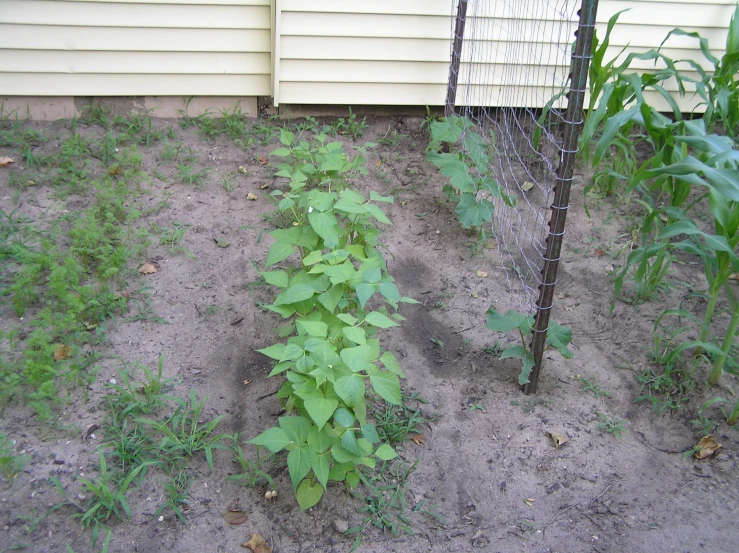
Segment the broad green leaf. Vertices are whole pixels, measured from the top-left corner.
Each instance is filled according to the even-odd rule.
[[[271,155],[279,157],[285,157],[289,156],[291,152],[288,148],[278,148],[271,151],[270,154]],[[280,176],[285,176],[283,175],[277,175]]]
[[[298,416],[285,416],[278,419],[279,426],[296,445],[304,444],[312,427],[311,422],[306,418]]]
[[[378,448],[375,453],[376,456],[381,459],[386,461],[397,457],[397,453],[395,451],[390,445],[386,444],[381,444]]]
[[[286,271],[279,270],[281,271],[272,271],[264,272],[260,273],[267,283],[276,286],[283,288],[287,288],[288,284],[288,276]]]
[[[257,350],[260,353],[278,361],[282,361],[284,358],[284,353],[286,349],[286,344],[279,343],[265,348]]]
[[[365,424],[361,426],[362,434],[366,440],[373,444],[380,442],[380,438],[375,426],[371,424]]]
[[[353,430],[346,430],[343,434],[341,440],[341,444],[344,449],[350,453],[358,457],[362,457],[366,455],[366,454],[360,447],[355,434]]]
[[[304,319],[298,319],[296,323],[298,330],[310,336],[324,338],[326,337],[328,330],[328,325],[321,321],[312,321]]]
[[[334,413],[338,405],[338,401],[333,399],[319,398],[314,398],[303,401],[306,410],[319,429],[321,429],[331,417]]]
[[[385,224],[392,224],[383,211],[377,206],[373,204],[366,204],[365,206],[366,212],[373,216],[378,222]]]
[[[330,313],[333,313],[344,292],[344,286],[340,284],[334,286],[325,292],[319,295],[317,299]]]
[[[280,361],[291,360],[296,360],[303,355],[303,348],[298,345],[294,343],[288,343],[282,355]]]
[[[344,376],[337,378],[334,385],[337,395],[350,407],[363,403],[366,389],[363,376],[356,374]]]
[[[440,170],[440,173],[445,176],[449,177],[450,184],[461,194],[473,194],[477,191],[475,187],[474,182],[469,172],[468,166],[462,160],[455,160],[445,164]]]
[[[338,245],[339,239],[337,220],[333,214],[325,212],[320,212],[315,210],[308,214],[308,218],[311,226],[316,233],[321,237],[328,248],[334,248]]]
[[[358,321],[359,320],[349,314],[343,314],[339,314],[338,313],[337,318],[343,322],[344,322],[349,325],[355,325]]]
[[[319,484],[312,484],[308,479],[301,481],[300,485],[295,493],[295,497],[298,501],[298,505],[300,505],[300,510],[303,511],[309,509],[319,502],[323,496],[323,487]]]
[[[366,345],[361,345],[354,347],[341,349],[340,356],[346,366],[355,373],[366,370],[368,369],[370,358],[370,346]]]
[[[379,286],[379,290],[382,295],[390,302],[399,302],[402,298],[402,297],[397,287],[394,283],[390,282],[382,282]]]
[[[390,203],[394,203],[394,199],[393,196],[382,196],[373,190],[371,191],[370,192],[370,200],[379,202]]]
[[[348,326],[350,327],[343,327],[342,331],[345,337],[352,342],[362,345],[366,344],[366,334],[364,329],[360,327]]]
[[[358,472],[352,471],[346,474],[346,483],[350,490],[356,488],[359,483],[360,479]],[[375,467],[370,467],[373,468]]]
[[[382,270],[378,267],[371,267],[371,268],[361,271],[361,277],[363,281],[367,283],[374,284],[379,283],[382,277]]]
[[[375,287],[371,284],[362,283],[357,285],[355,290],[358,299],[362,308],[364,308],[368,300],[371,298],[375,291]]]
[[[529,381],[529,376],[534,364],[534,358],[532,353],[524,348],[521,344],[510,346],[501,353],[500,359],[503,359],[513,357],[519,357],[522,361],[522,369],[519,378],[519,385],[526,385]]]
[[[279,363],[273,367],[272,371],[269,373],[268,377],[271,377],[281,373],[291,368],[292,367],[292,363],[286,362],[281,362],[283,363]]]
[[[249,441],[249,443],[267,448],[270,452],[275,453],[279,452],[292,442],[290,438],[282,428],[273,427],[268,429]]]
[[[323,257],[321,250],[313,250],[302,260],[303,265],[308,266],[313,265],[322,261]]]
[[[325,490],[328,482],[330,471],[330,465],[328,455],[318,455],[315,463],[312,467],[318,481]]]
[[[563,357],[570,359],[574,357],[574,353],[567,347],[570,343],[572,339],[572,332],[569,327],[563,326],[550,319],[547,334],[546,342],[548,343],[557,349]]]
[[[353,465],[357,460],[357,456],[346,450],[342,445],[341,441],[337,441],[331,448],[331,453],[333,457],[336,462],[341,464],[350,463]]]
[[[348,198],[346,196],[342,196],[334,205],[334,209],[348,213],[357,214],[365,213],[368,211],[366,206],[352,201]]]
[[[399,326],[399,325],[386,316],[378,312],[374,311],[369,313],[365,316],[365,322],[373,326],[385,329],[392,327]]]
[[[477,200],[474,194],[462,194],[456,208],[459,221],[463,228],[468,229],[479,227],[485,223],[492,221],[494,210],[494,206],[490,201],[485,199]]]
[[[402,405],[402,399],[398,375],[387,372],[372,371],[370,374],[370,381],[375,392],[389,403],[396,405]]]
[[[265,267],[269,267],[286,259],[296,252],[296,247],[292,245],[276,242],[269,249],[266,260]]]
[[[295,490],[302,479],[308,474],[315,462],[316,454],[311,448],[305,446],[293,449],[288,454],[287,463],[292,484]]]
[[[270,232],[269,234],[274,238],[276,242],[289,245],[297,245],[300,238],[301,232],[299,228],[295,227],[291,227],[286,229],[278,229]]]
[[[353,279],[356,275],[356,271],[350,260],[346,260],[344,263],[332,266],[328,266],[323,269],[323,273],[329,277],[332,284],[334,285],[343,283]]]
[[[292,145],[294,138],[294,133],[288,130],[283,128],[284,129],[280,129],[280,141],[283,145],[288,146]]]
[[[405,378],[405,375],[401,368],[400,369],[399,363],[396,357],[393,353],[389,351],[385,351],[380,358],[380,360],[387,370],[397,375],[402,378]]]
[[[342,426],[346,428],[351,427],[354,423],[354,417],[347,409],[343,408],[338,408],[334,414],[334,422],[340,426]]]
[[[311,298],[316,292],[312,286],[305,284],[298,284],[292,286],[277,296],[274,302],[274,305],[280,305],[291,304]]]
[[[503,333],[507,333],[514,329],[521,329],[525,334],[530,332],[533,325],[533,318],[529,315],[523,314],[510,310],[504,315],[496,311],[492,306],[488,312],[489,314],[487,324],[487,328],[491,330]]]

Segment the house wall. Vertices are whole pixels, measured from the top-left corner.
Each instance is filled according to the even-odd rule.
[[[0,5],[0,97],[79,96],[241,97],[274,96],[275,104],[374,105],[440,105],[444,103],[449,63],[453,0],[45,0],[1,0]],[[656,48],[673,26],[698,32],[707,39],[715,55],[721,56],[735,0],[599,0],[598,33],[603,36],[607,20],[613,13],[627,8],[613,34],[609,56],[616,56],[627,43],[632,51]],[[494,30],[473,45],[494,65],[486,71],[478,71],[466,99],[468,66],[462,66],[458,102],[481,103],[482,84],[494,86],[487,98],[497,98],[502,85],[519,85],[528,105],[543,104],[555,89],[544,87],[557,67],[545,64],[524,72],[502,71],[521,61],[522,66],[531,53],[542,57],[553,45],[566,48],[566,42],[543,33],[534,13],[522,23],[527,46],[513,53],[505,49],[504,35],[515,23],[507,17],[511,2],[490,0],[483,5],[481,23]],[[689,58],[705,63],[695,39],[673,36],[662,50],[675,59]],[[687,111],[697,102],[693,98],[679,100]],[[634,62],[635,69],[652,69],[651,62]]]
[[[31,96],[247,96],[271,95],[271,28],[271,0],[77,0],[1,0],[0,5],[0,95]]]
[[[276,55],[279,61],[275,77],[276,103],[317,104],[439,105],[444,103],[449,68],[452,0],[311,0],[277,0],[279,45]],[[643,51],[658,47],[671,28],[680,27],[687,31],[696,31],[706,38],[716,55],[723,55],[727,28],[736,0],[639,0],[625,1],[599,0],[597,31],[603,38],[608,20],[614,13],[626,9],[613,33],[609,57],[616,56],[626,44],[633,50]],[[546,77],[558,68],[545,65],[532,72],[478,71],[474,85],[493,85],[495,89],[486,98],[496,98],[512,76],[522,88],[521,97],[543,104],[554,92],[543,87]],[[490,36],[474,45],[479,51],[489,50],[488,60],[499,63],[508,60],[519,61],[497,39],[512,29],[513,21],[506,19],[508,2],[504,4],[490,0],[479,15],[495,15],[498,19],[479,22],[478,29],[488,28]],[[672,37],[663,50],[666,55],[678,59],[690,58],[704,63],[697,40],[684,37]],[[527,48],[540,49],[542,54],[556,41],[539,30],[533,17],[523,23],[524,37],[532,37]],[[465,103],[467,67],[461,69],[458,103]],[[679,100],[685,110],[691,109],[697,101],[688,98]],[[633,66],[645,70],[654,68],[650,62],[636,61]],[[470,91],[471,104],[484,97],[473,87]],[[522,61],[528,57],[529,49],[521,49]],[[652,100],[663,106],[661,97],[652,96]],[[675,83],[668,83],[668,90],[677,91]]]

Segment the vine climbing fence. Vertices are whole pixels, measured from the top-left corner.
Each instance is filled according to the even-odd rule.
[[[531,350],[534,357],[534,367],[524,388],[525,393],[536,392],[553,302],[578,140],[581,129],[589,60],[591,56],[597,0],[454,0],[453,5],[453,36],[448,89],[445,110],[447,116],[454,114],[467,118],[490,145],[490,172],[504,193],[489,198],[494,207],[492,229],[511,290],[515,293],[521,311],[535,314]]]

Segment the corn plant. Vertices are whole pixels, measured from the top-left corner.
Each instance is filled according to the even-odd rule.
[[[350,161],[338,143],[326,143],[325,135],[316,136],[317,144],[297,141],[292,131],[281,131],[282,147],[271,153],[287,161],[278,165],[278,175],[289,179],[290,192],[284,193],[277,208],[293,217],[292,227],[270,232],[274,241],[267,254],[266,269],[297,255],[298,262],[287,268],[261,272],[266,282],[280,290],[273,303],[266,308],[290,320],[279,333],[290,338],[258,351],[277,362],[269,376],[283,374],[286,379],[277,396],[284,401],[287,416],[281,417],[276,427],[270,428],[249,442],[275,453],[286,450],[289,474],[302,511],[319,502],[329,481],[345,482],[350,489],[360,482],[360,466],[375,467],[376,459],[389,460],[397,455],[390,445],[381,443],[376,427],[367,419],[367,388],[389,403],[399,406],[402,402],[399,378],[405,377],[393,353],[381,350],[377,330],[396,327],[403,317],[394,312],[400,303],[416,302],[400,295],[378,248],[379,230],[376,223],[391,223],[377,204],[394,201],[371,191],[369,200],[348,186],[348,175],[363,166],[363,158]]]

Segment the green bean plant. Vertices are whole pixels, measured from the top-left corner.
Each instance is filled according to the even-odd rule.
[[[515,206],[515,197],[505,194],[502,188],[491,173],[489,147],[485,139],[475,130],[474,125],[469,119],[454,115],[429,124],[431,136],[426,158],[439,169],[441,174],[449,178],[449,184],[443,187],[443,192],[456,206],[456,212],[462,228],[473,230],[480,236],[480,240],[483,244],[487,236],[485,226],[493,220],[494,206],[490,198],[501,198],[511,207]],[[448,153],[440,151],[444,146],[456,150]],[[491,133],[490,140],[494,139]]]
[[[379,223],[391,223],[378,205],[394,201],[371,191],[369,199],[349,187],[349,175],[363,166],[363,158],[348,159],[339,142],[326,143],[325,135],[316,136],[317,145],[295,140],[294,133],[283,129],[280,138],[283,146],[271,154],[286,160],[277,166],[277,175],[289,179],[290,192],[281,192],[278,209],[293,216],[292,227],[270,232],[274,242],[268,252],[263,279],[280,291],[273,303],[266,308],[289,320],[279,333],[287,339],[258,351],[277,362],[269,376],[282,374],[286,378],[277,395],[283,401],[287,415],[278,419],[278,424],[249,441],[274,453],[287,450],[287,463],[292,485],[302,511],[319,502],[330,481],[344,482],[351,489],[359,483],[361,466],[375,468],[377,459],[385,461],[397,456],[390,444],[382,444],[376,428],[367,417],[367,390],[393,405],[403,403],[399,380],[405,376],[393,352],[381,350],[377,330],[397,327],[402,318],[396,311],[400,303],[416,303],[401,295],[378,248]],[[294,262],[276,270],[273,266],[294,258]]]
[[[511,345],[505,348],[500,355],[501,359],[516,357],[521,359],[522,367],[518,382],[522,385],[529,383],[530,373],[535,363],[533,352],[526,346],[526,340],[532,336],[534,321],[533,315],[528,315],[510,310],[503,315],[498,311],[492,306],[488,311],[487,329],[506,334],[516,329],[520,338],[520,343]],[[546,344],[557,349],[561,355],[567,359],[574,358],[574,353],[567,347],[572,339],[572,332],[569,327],[563,326],[550,319],[547,333]]]

